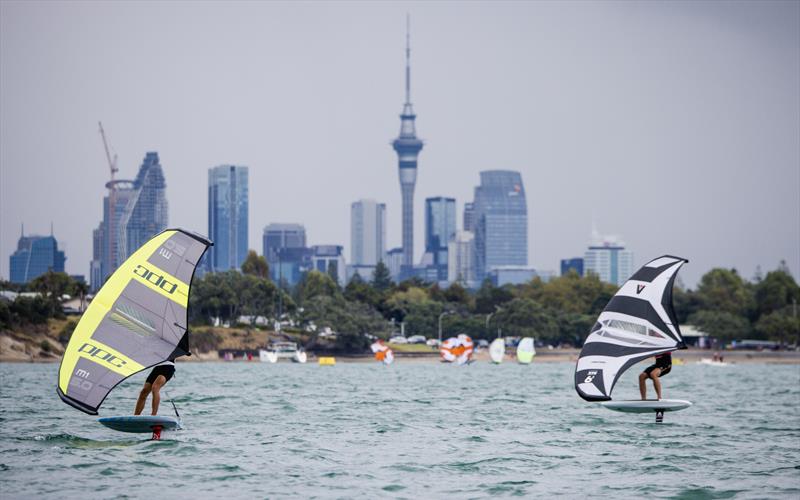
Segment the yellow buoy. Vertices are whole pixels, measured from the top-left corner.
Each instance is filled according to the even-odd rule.
[[[318,364],[321,366],[334,366],[336,363],[335,357],[320,357],[318,360]]]

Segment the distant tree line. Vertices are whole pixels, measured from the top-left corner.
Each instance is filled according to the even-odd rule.
[[[386,265],[379,263],[371,277],[356,276],[342,288],[336,281],[335,274],[310,271],[291,289],[270,280],[268,264],[252,250],[239,271],[208,273],[193,281],[190,298],[190,322],[195,325],[210,324],[216,319],[233,324],[241,317],[291,320],[297,331],[310,332],[313,342],[317,334],[327,328],[337,333],[337,347],[360,351],[368,346],[367,333],[385,338],[398,333],[403,322],[406,335],[437,336],[440,316],[444,337],[465,333],[477,339],[491,339],[497,335],[530,336],[550,344],[581,345],[597,317],[618,288],[592,274],[582,277],[573,272],[546,282],[537,278],[524,284],[495,287],[487,280],[475,291],[468,290],[455,283],[446,288],[416,279],[394,283]],[[791,344],[800,341],[800,288],[783,262],[777,269],[752,280],[743,279],[735,269],[714,268],[703,276],[694,291],[676,285],[673,297],[680,324],[691,324],[723,342],[744,338],[770,340]],[[0,329],[44,323],[51,317],[62,317],[61,297],[86,295],[86,284],[73,281],[67,274],[48,272],[22,287],[2,282],[2,289],[40,292],[38,297],[19,297],[11,302],[0,300]]]
[[[0,289],[19,293],[34,292],[36,296],[27,296],[21,295],[10,301],[0,300],[0,330],[46,324],[49,318],[64,319],[62,304],[64,296],[84,298],[88,293],[88,285],[84,282],[75,280],[65,273],[49,271],[24,285],[7,282],[0,282]]]
[[[573,272],[546,282],[537,278],[524,284],[495,287],[488,279],[474,292],[455,283],[446,288],[416,279],[394,283],[385,264],[380,262],[370,277],[356,276],[342,288],[330,274],[310,270],[292,290],[270,282],[267,263],[252,251],[242,267],[242,272],[209,273],[193,284],[191,300],[192,321],[208,324],[213,318],[234,322],[241,315],[277,318],[279,311],[294,320],[299,329],[314,324],[318,332],[326,326],[338,334],[337,343],[356,349],[366,348],[366,333],[385,338],[398,331],[403,322],[406,335],[437,336],[440,314],[444,337],[465,333],[477,339],[490,339],[498,335],[530,336],[551,344],[581,345],[597,317],[618,288],[592,274],[582,277]],[[716,268],[705,274],[694,291],[677,286],[674,291],[675,308],[680,324],[691,324],[723,342],[747,338],[796,343],[800,337],[800,320],[796,305],[800,300],[800,288],[783,262],[777,269],[748,282],[734,270]]]

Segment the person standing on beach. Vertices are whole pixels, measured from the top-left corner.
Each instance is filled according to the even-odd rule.
[[[152,416],[157,415],[160,402],[160,389],[174,376],[175,370],[174,358],[171,358],[166,361],[155,366],[147,378],[137,400],[134,415],[140,415],[144,408],[148,395],[152,394]]]
[[[660,377],[668,374],[671,370],[672,362],[671,353],[668,352],[655,357],[655,363],[644,370],[639,376],[639,387],[642,400],[646,400],[646,381],[648,378],[652,379],[658,400],[662,400],[662,393]]]

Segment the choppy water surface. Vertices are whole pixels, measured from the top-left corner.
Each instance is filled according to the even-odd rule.
[[[664,380],[666,397],[691,399],[696,406],[678,413],[667,413],[664,424],[656,425],[653,416],[616,413],[582,401],[572,389],[572,363],[542,363],[530,365],[476,363],[467,367],[401,361],[390,367],[373,364],[309,365],[244,363],[181,364],[168,387],[188,429],[166,434],[161,442],[148,441],[146,436],[113,432],[59,401],[55,391],[57,365],[0,364],[0,493],[4,498],[40,496],[61,497],[287,497],[483,497],[503,495],[711,498],[800,497],[800,366],[748,365],[721,367],[696,365],[676,366]],[[144,373],[117,387],[100,410],[103,415],[130,414]],[[619,399],[636,397],[636,369],[624,375],[614,394]],[[167,401],[160,413],[172,412]]]

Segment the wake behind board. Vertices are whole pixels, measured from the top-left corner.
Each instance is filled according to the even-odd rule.
[[[634,400],[608,401],[601,403],[602,406],[611,410],[629,413],[645,413],[656,412],[656,422],[663,422],[663,413],[667,411],[678,411],[692,406],[691,402],[683,400],[678,400],[662,399],[660,400]]]
[[[123,416],[103,417],[98,419],[98,422],[107,427],[120,432],[137,433],[153,433],[153,439],[159,439],[161,430],[175,430],[181,428],[181,422],[177,418],[168,416],[160,416],[139,415],[135,416]]]

